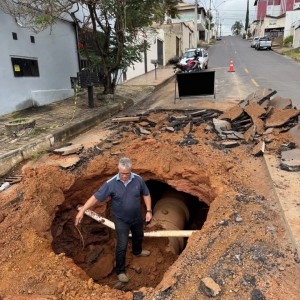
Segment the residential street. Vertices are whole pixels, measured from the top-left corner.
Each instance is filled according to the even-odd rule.
[[[166,108],[184,108],[209,107],[214,107],[214,105],[221,105],[227,108],[236,103],[244,99],[254,91],[262,89],[273,89],[278,92],[276,95],[285,98],[290,98],[294,106],[300,108],[300,94],[299,89],[300,67],[300,63],[279,54],[274,51],[262,50],[258,51],[250,47],[250,41],[243,40],[240,37],[228,36],[219,41],[214,45],[208,48],[209,56],[209,70],[215,70],[215,100],[212,96],[190,97],[177,100],[174,106],[175,80],[174,80],[151,96],[147,102],[140,103],[135,109],[139,108],[142,112],[149,109]],[[233,60],[235,72],[228,72],[231,58]],[[132,107],[129,111],[133,112]]]
[[[216,45],[209,49],[210,61],[210,68],[216,69],[217,75],[217,96],[222,91],[222,95],[226,98],[232,96],[243,94],[243,92],[249,93],[256,89],[269,88],[276,90],[278,95],[284,98],[290,98],[295,106],[300,107],[300,95],[299,91],[300,63],[277,53],[273,51],[263,50],[258,51],[250,47],[250,41],[243,40],[240,37],[228,36],[217,42]],[[226,74],[231,58],[234,62],[235,72],[231,81]],[[239,94],[237,86],[243,86]]]

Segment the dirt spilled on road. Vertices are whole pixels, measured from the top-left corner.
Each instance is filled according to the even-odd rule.
[[[114,125],[115,133],[111,139],[81,153],[81,165],[69,170],[63,170],[56,166],[44,165],[23,168],[24,177],[21,183],[1,193],[0,234],[0,295],[5,299],[208,299],[213,293],[217,299],[297,299],[300,289],[296,282],[300,275],[299,266],[295,261],[292,247],[262,159],[251,155],[251,145],[242,144],[234,148],[222,148],[215,132],[207,128],[209,121],[188,129],[188,140],[185,127],[171,132],[167,128],[168,113],[152,113],[147,119],[152,120],[151,134],[142,131],[134,123]],[[115,236],[113,231],[86,216],[80,227],[73,226],[78,204],[82,204],[108,179],[115,174],[118,159],[123,156],[130,157],[133,163],[133,171],[142,176],[148,185],[155,205],[166,191],[183,194],[188,208],[189,220],[185,222],[184,229],[197,230],[189,239],[184,240],[183,248],[172,252],[169,238],[145,238],[144,247],[153,253],[148,257],[137,258],[132,256],[129,247],[127,255],[127,271],[131,281],[126,285],[120,285],[114,272],[114,258]],[[111,220],[110,202],[95,206],[94,211]],[[291,140],[287,133],[279,135],[276,131],[272,133],[273,149],[282,143]],[[48,157],[49,161],[61,159],[53,154]],[[205,278],[214,282],[209,289]],[[161,228],[150,228],[146,225],[146,232]]]

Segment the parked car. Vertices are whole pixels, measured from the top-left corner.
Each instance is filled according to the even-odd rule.
[[[271,40],[267,37],[260,37],[257,42],[255,46],[255,48],[256,50],[265,49],[271,50],[272,46],[272,40]]]
[[[182,64],[186,64],[187,60],[192,58],[195,57],[195,51],[197,51],[198,52],[197,57],[200,63],[201,69],[208,69],[208,63],[209,59],[208,54],[206,50],[202,48],[192,48],[185,51],[182,58],[179,63]]]
[[[254,37],[251,42],[251,43],[250,47],[253,48],[255,48],[256,44],[258,41],[259,37]]]

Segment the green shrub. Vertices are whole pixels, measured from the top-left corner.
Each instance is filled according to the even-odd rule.
[[[287,37],[283,40],[283,45],[286,46],[288,46],[292,44],[293,40],[293,35],[291,35]]]

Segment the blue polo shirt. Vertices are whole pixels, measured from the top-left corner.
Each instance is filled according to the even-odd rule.
[[[121,219],[125,222],[130,223],[142,217],[141,214],[141,195],[149,195],[149,190],[141,176],[131,172],[131,176],[129,182],[125,185],[120,179],[119,174],[117,174],[102,185],[99,189],[94,195],[98,201],[103,202],[107,197],[111,196],[112,206],[112,211],[113,217]]]

